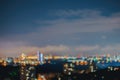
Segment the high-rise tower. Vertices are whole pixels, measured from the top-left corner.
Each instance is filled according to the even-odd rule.
[[[44,55],[38,51],[37,50],[38,62],[39,60],[41,65],[42,64],[44,63]]]

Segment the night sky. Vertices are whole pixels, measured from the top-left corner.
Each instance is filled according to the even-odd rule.
[[[99,54],[107,54],[120,53],[120,0],[0,0],[0,55],[1,57],[6,56],[19,56],[22,52],[26,54],[29,54],[34,53],[39,50],[45,54],[68,55],[75,55],[73,56],[86,54],[90,55]]]

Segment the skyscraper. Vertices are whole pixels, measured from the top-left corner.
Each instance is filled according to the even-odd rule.
[[[38,51],[37,50],[38,62],[39,60],[41,65],[42,64],[44,63],[44,55]]]

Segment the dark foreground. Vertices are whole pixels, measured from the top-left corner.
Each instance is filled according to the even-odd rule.
[[[53,67],[50,69],[49,69],[42,71],[41,70],[39,66],[35,67],[36,69],[35,74],[37,80],[41,80],[39,79],[37,79],[38,77],[37,73],[38,74],[47,75],[47,76],[51,74],[53,75],[52,77],[45,79],[48,80],[120,80],[120,70],[114,71],[109,71],[106,69],[99,70],[95,72],[89,73],[81,73],[83,74],[77,73],[72,73],[71,75],[67,75],[62,72],[58,72],[61,70],[56,71],[58,70],[54,71],[54,67]],[[23,80],[25,79],[21,79],[21,77],[20,66],[5,66],[7,67],[0,66],[0,80]],[[34,80],[32,79],[27,79],[30,80]],[[49,72],[46,72],[47,71]]]

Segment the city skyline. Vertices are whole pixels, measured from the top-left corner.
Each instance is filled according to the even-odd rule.
[[[51,53],[52,54],[63,55],[67,54],[74,55],[82,54],[86,53],[90,55],[96,53],[100,54],[103,53],[120,53],[120,36],[119,38],[120,32],[120,1],[118,0],[99,0],[101,1],[95,0],[91,1],[87,0],[80,0],[82,1],[76,0],[65,0],[67,1],[61,0],[35,0],[37,1],[29,0],[19,0],[21,1],[13,0],[1,0],[0,3],[0,13],[1,11],[0,18],[0,56],[17,56],[21,54],[23,52],[28,54],[40,50],[43,54],[47,54]]]

